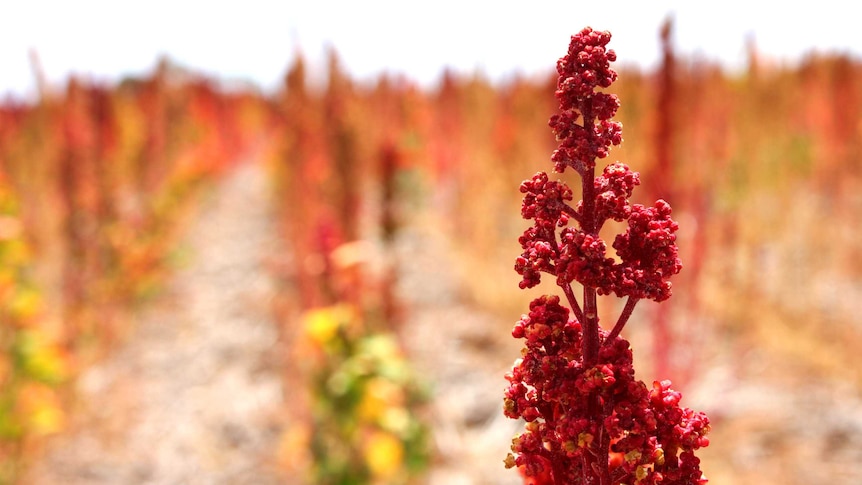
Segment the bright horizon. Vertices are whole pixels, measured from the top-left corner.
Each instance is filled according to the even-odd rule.
[[[680,55],[719,62],[729,70],[743,66],[746,60],[746,44],[751,38],[762,56],[780,62],[796,62],[809,52],[840,52],[860,56],[862,44],[855,32],[855,19],[834,0],[820,1],[816,8],[786,7],[777,10],[769,4],[736,0],[709,4],[676,1],[599,3],[548,1],[536,1],[527,9],[504,2],[474,2],[442,0],[433,3],[382,1],[352,2],[313,2],[278,5],[260,0],[242,2],[155,0],[146,3],[87,0],[76,2],[37,0],[0,7],[0,17],[7,21],[0,31],[0,96],[32,97],[37,87],[28,52],[36,52],[50,86],[59,87],[72,74],[99,82],[115,82],[125,76],[150,73],[162,55],[182,66],[218,79],[250,81],[266,91],[277,87],[297,51],[303,53],[313,70],[323,70],[326,48],[335,48],[347,72],[359,79],[370,79],[384,72],[402,75],[425,86],[435,83],[446,68],[462,73],[480,72],[496,82],[516,73],[526,75],[550,72],[557,58],[564,54],[570,35],[587,25],[612,32],[611,47],[618,51],[618,66],[634,65],[647,69],[653,67],[659,58],[658,30],[665,17],[674,16],[674,44]]]

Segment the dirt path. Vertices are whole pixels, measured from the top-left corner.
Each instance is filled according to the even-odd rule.
[[[503,394],[506,383],[504,376],[522,347],[510,334],[511,324],[487,313],[464,300],[467,293],[455,277],[453,251],[432,220],[420,220],[404,230],[398,239],[398,258],[402,261],[399,288],[400,298],[408,309],[403,334],[410,359],[423,376],[431,381],[434,391],[430,412],[436,461],[427,476],[427,485],[515,485],[523,482],[515,471],[505,469],[503,462],[514,436],[520,432],[523,424],[507,418],[502,414]]]
[[[71,433],[50,444],[44,459],[34,467],[26,483],[39,484],[194,484],[281,483],[269,458],[276,449],[280,432],[279,417],[283,405],[282,384],[274,357],[278,332],[269,312],[274,286],[261,264],[276,247],[274,238],[277,233],[270,218],[265,173],[259,166],[246,164],[224,179],[204,203],[200,215],[188,230],[187,244],[193,259],[172,281],[166,293],[139,319],[137,330],[111,358],[84,373],[78,384],[82,410],[76,411]]]

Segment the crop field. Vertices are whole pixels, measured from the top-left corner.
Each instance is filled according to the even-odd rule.
[[[559,288],[519,290],[518,239],[530,224],[521,217],[521,181],[548,170],[557,143],[547,121],[557,110],[556,73],[493,83],[482,77],[443,73],[436,87],[421,87],[405,77],[381,75],[372,81],[353,80],[331,50],[324,83],[312,83],[301,54],[287,69],[282,88],[273,94],[222,84],[164,59],[149,75],[107,85],[71,78],[62,86],[41,85],[38,101],[0,101],[0,483],[115,484],[123,483],[500,484],[526,483],[502,463],[522,424],[503,416],[504,376],[521,353],[511,330],[532,299]],[[683,395],[682,404],[705,412],[710,421],[709,446],[697,452],[709,484],[862,484],[862,187],[862,60],[840,55],[810,55],[797,65],[774,65],[753,52],[741,73],[677,55],[665,44],[664,61],[651,72],[623,66],[609,91],[619,96],[623,140],[596,169],[619,160],[641,175],[633,202],[647,204],[660,197],[673,204],[682,269],[673,282],[673,299],[639,304],[621,335],[631,341],[639,380],[670,379]],[[600,301],[599,314],[619,313],[623,305]],[[571,170],[558,176],[575,188],[579,179]],[[611,221],[602,229],[609,235],[622,227]]]

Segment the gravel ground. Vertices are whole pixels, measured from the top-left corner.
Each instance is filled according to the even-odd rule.
[[[49,444],[44,459],[35,465],[25,483],[40,484],[255,484],[282,483],[269,456],[277,449],[281,426],[278,420],[284,405],[281,377],[272,357],[277,345],[277,330],[269,311],[274,285],[261,265],[275,245],[264,171],[246,163],[214,190],[187,235],[193,259],[172,281],[165,295],[141,316],[128,343],[103,362],[84,372],[78,382],[79,406],[72,420],[70,432]]]

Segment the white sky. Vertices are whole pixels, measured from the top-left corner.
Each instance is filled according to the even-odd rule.
[[[148,73],[162,53],[186,67],[224,78],[247,79],[266,89],[277,86],[298,47],[314,65],[321,65],[325,46],[334,46],[348,71],[364,80],[384,71],[402,74],[425,85],[433,83],[446,65],[460,72],[482,71],[495,80],[517,71],[522,73],[549,72],[568,45],[569,36],[587,25],[614,33],[610,46],[617,51],[620,62],[649,67],[658,59],[658,27],[671,11],[675,19],[675,43],[680,52],[718,60],[731,67],[743,64],[746,39],[753,35],[761,53],[783,60],[795,60],[810,50],[862,53],[862,39],[856,15],[846,11],[850,3],[827,0],[797,4],[732,0],[718,2],[672,1],[473,1],[287,1],[151,0],[147,1],[101,0],[15,0],[0,2],[0,97],[11,92],[18,96],[32,95],[36,87],[27,51],[36,49],[49,82],[59,84],[72,72],[97,80],[116,80],[124,74]]]

